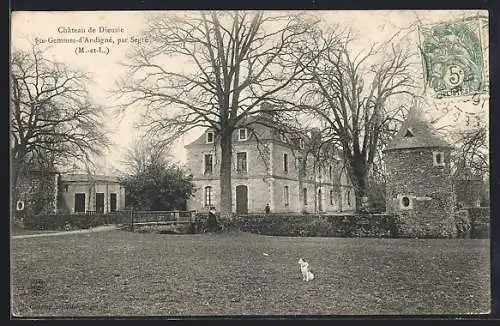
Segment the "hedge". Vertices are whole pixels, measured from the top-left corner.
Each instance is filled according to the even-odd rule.
[[[334,215],[335,216],[322,215],[294,215],[292,216],[268,214],[270,215],[260,215],[238,216],[232,219],[222,219],[218,218],[219,225],[222,230],[231,230],[261,234],[265,235],[284,236],[332,237],[393,237],[397,236],[397,229],[394,222],[394,215],[386,214]],[[198,232],[207,232],[207,215],[202,214],[197,214],[195,223]]]
[[[467,210],[471,225],[470,234],[471,238],[490,238],[490,207],[471,207],[466,209]]]
[[[108,224],[113,224],[118,222],[123,216],[119,214],[95,214],[91,215],[87,214],[55,214],[51,215],[36,215],[24,217],[23,222],[24,228],[32,230],[58,230],[81,229],[89,229],[87,228]]]
[[[489,236],[489,210],[474,208],[472,213],[473,219],[469,218],[469,212],[464,210],[456,212],[452,217],[443,220],[433,226],[411,223],[394,214],[367,214],[369,213],[350,215],[280,215],[276,214],[239,216],[232,219],[218,219],[220,230],[232,230],[266,235],[285,236],[332,237],[368,237],[389,238],[406,237],[443,238],[461,237],[466,238],[485,238]],[[197,214],[195,222],[195,233],[207,232],[207,214]],[[419,229],[412,230],[412,226]]]

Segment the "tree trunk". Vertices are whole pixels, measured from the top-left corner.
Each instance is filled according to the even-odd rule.
[[[231,178],[232,174],[232,131],[221,131],[221,154],[220,177],[220,213],[222,218],[228,218],[232,217],[232,182]]]
[[[367,191],[368,181],[367,183],[368,175],[368,170],[366,165],[363,161],[354,159],[351,163],[352,167],[352,179],[355,190],[356,211],[359,212],[363,209],[363,203],[362,198],[367,196]]]

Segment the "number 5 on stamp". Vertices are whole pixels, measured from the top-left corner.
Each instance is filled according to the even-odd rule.
[[[419,28],[420,47],[423,63],[426,90],[426,94],[436,98],[461,97],[481,93],[487,90],[485,76],[485,68],[482,34],[481,27],[482,21],[478,18],[438,24]]]

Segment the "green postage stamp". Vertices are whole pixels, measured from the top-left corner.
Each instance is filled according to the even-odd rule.
[[[488,55],[487,40],[487,19],[475,17],[466,20],[442,23],[424,27],[420,27],[420,47],[423,63],[426,93],[432,97],[437,98],[461,97],[483,93],[488,91],[488,64],[487,59]]]

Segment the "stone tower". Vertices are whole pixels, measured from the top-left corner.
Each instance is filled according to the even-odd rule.
[[[399,131],[384,150],[387,172],[386,195],[386,205],[387,211],[399,215],[399,236],[420,237],[451,237],[455,235],[455,227],[453,219],[454,199],[450,166],[450,155],[453,148],[440,137],[430,123],[425,120],[421,111],[416,108],[412,108],[406,120]]]

